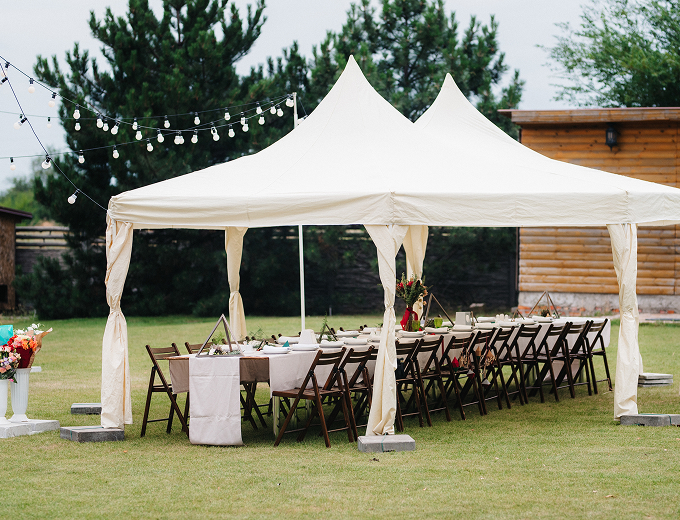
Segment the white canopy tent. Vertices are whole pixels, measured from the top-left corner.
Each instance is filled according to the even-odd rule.
[[[242,312],[238,290],[238,268],[244,227],[364,224],[377,246],[381,279],[385,289],[384,324],[376,367],[375,393],[367,434],[392,433],[396,406],[394,374],[395,363],[394,340],[395,256],[406,236],[409,268],[420,275],[428,225],[487,226],[628,224],[628,231],[636,224],[680,221],[680,190],[546,159],[529,151],[532,161],[516,155],[513,140],[475,142],[461,134],[461,143],[434,138],[428,128],[417,128],[372,89],[351,56],[344,72],[316,110],[292,132],[260,153],[117,195],[110,200],[107,221],[107,296],[111,309],[103,343],[102,400],[102,426],[115,428],[131,422],[126,327],[119,300],[129,263],[133,229],[168,228],[225,229],[230,288],[230,319],[241,324]]]

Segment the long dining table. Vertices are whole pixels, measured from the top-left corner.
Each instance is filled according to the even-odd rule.
[[[174,393],[191,392],[191,419],[189,427],[189,440],[195,444],[224,445],[242,445],[241,424],[241,385],[257,383],[268,383],[270,392],[295,388],[301,385],[315,356],[317,351],[291,351],[284,354],[274,354],[258,351],[248,352],[240,356],[197,356],[193,354],[170,358],[170,374]],[[455,329],[441,335],[445,347],[452,337],[466,337],[476,330],[459,330]],[[276,437],[280,426],[279,399],[273,399],[273,432]],[[315,372],[321,386],[330,373],[330,366],[319,366]],[[568,322],[579,323],[588,320],[601,320],[601,318],[562,318],[552,322],[557,325]],[[538,323],[541,329],[536,338],[537,346],[547,332],[549,323]],[[602,334],[605,347],[609,346],[611,325],[609,321]],[[373,342],[365,345],[345,345],[356,350],[364,350],[370,345],[377,349],[378,343]],[[367,367],[372,378],[375,363],[370,361]],[[418,358],[422,366],[427,360],[425,355]],[[352,373],[354,368],[348,365],[347,372]],[[453,351],[456,357],[461,353]]]

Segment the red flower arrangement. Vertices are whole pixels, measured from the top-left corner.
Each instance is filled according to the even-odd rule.
[[[421,280],[412,276],[407,280],[402,272],[401,281],[396,283],[396,295],[405,301],[407,308],[405,313],[400,323],[404,330],[419,330],[420,326],[414,327],[414,323],[418,323],[418,315],[413,311],[412,306],[416,302],[422,297],[427,295],[427,288]]]

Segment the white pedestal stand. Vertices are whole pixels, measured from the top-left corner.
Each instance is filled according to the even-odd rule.
[[[0,425],[7,425],[11,424],[9,420],[5,417],[7,409],[8,401],[8,388],[9,380],[3,378],[0,382]]]
[[[11,395],[11,401],[14,414],[10,420],[12,422],[28,422],[29,420],[26,413],[28,403],[29,381],[30,368],[16,369],[16,381],[12,382]]]

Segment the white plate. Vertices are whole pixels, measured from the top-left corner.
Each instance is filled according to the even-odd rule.
[[[343,340],[346,345],[366,345],[368,342],[368,336],[361,338],[346,338]]]
[[[476,325],[477,330],[478,329],[483,330],[491,330],[497,326],[493,323],[483,322],[481,322]]]
[[[536,323],[535,320],[526,318],[517,318],[516,320],[515,318],[515,323],[520,324],[532,324]]]
[[[503,327],[514,327],[519,325],[519,323],[518,322],[506,321],[498,321],[500,322],[496,322],[496,326]]]
[[[293,351],[313,351],[318,350],[319,346],[320,345],[312,344],[296,344],[289,347]]]
[[[278,347],[270,346],[266,346],[261,350],[266,354],[286,354],[290,352],[290,348]]]
[[[371,332],[375,332],[379,329],[376,327],[364,327],[362,330],[362,334],[370,334]]]
[[[286,340],[290,344],[298,343],[299,341],[299,337],[290,337],[282,336],[278,338],[277,339],[277,343],[281,344],[285,344]]]
[[[425,336],[423,331],[399,331],[398,335],[401,337],[412,338],[416,338]]]
[[[322,340],[320,344],[321,348],[339,348],[345,345],[344,341],[333,341],[333,342],[325,340]]]
[[[435,328],[433,327],[425,327],[423,331],[427,333],[440,334],[444,334],[448,332],[448,328],[446,327]]]
[[[453,328],[454,331],[472,331],[472,326],[466,325],[454,325]]]
[[[495,320],[495,318],[493,317],[476,317],[476,321],[479,323],[493,323]]]
[[[337,331],[335,335],[338,337],[355,337],[361,334],[361,332],[357,330],[355,331]]]

